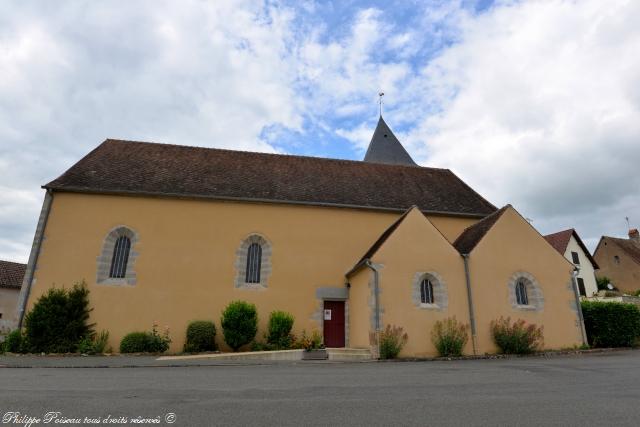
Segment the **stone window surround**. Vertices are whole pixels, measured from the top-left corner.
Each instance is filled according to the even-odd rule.
[[[271,258],[272,252],[272,245],[264,236],[258,233],[251,233],[241,241],[240,245],[236,252],[235,271],[236,269],[235,288],[251,290],[259,290],[267,288],[268,279],[272,270]],[[246,269],[248,249],[252,243],[257,243],[261,245],[262,249],[262,253],[260,273],[260,283],[249,283],[245,282],[246,276]]]
[[[508,283],[509,301],[511,304],[513,309],[524,311],[542,311],[544,307],[544,300],[541,287],[532,274],[522,271],[518,271],[511,276]],[[529,304],[527,305],[521,305],[517,303],[516,292],[516,285],[520,280],[524,280]]]
[[[115,286],[125,285],[134,286],[137,282],[135,264],[139,254],[136,250],[136,245],[139,241],[139,236],[134,230],[127,226],[123,225],[119,225],[108,232],[103,241],[101,253],[97,258],[97,267],[96,280],[97,284],[106,285],[117,285]],[[124,235],[130,239],[131,245],[124,278],[113,278],[109,277],[116,239]]]
[[[448,297],[447,286],[441,275],[434,271],[416,272],[412,284],[412,300],[415,306],[420,309],[429,310],[445,311],[448,307]],[[433,288],[433,295],[434,303],[430,304],[424,303],[421,302],[421,284],[424,279],[430,280]]]

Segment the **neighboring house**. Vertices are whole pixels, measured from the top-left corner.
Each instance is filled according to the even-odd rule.
[[[16,325],[16,310],[21,287],[25,272],[26,265],[24,264],[0,260],[0,332],[15,329]]]
[[[595,271],[600,268],[580,238],[574,228],[566,230],[544,236],[544,237],[556,250],[577,267],[578,271],[576,278],[577,285],[581,296],[591,297],[598,292]]]
[[[606,277],[610,279],[613,285],[621,291],[628,293],[632,293],[640,290],[640,235],[637,229],[630,229],[628,235],[629,239],[602,236],[595,250],[594,257],[600,267],[598,273],[598,277]]]
[[[544,327],[547,348],[569,347],[584,342],[571,277],[573,265],[561,256],[509,205],[499,210],[448,170],[417,166],[381,117],[363,162],[112,140],[108,139],[55,180],[44,186],[47,191],[34,241],[20,306],[28,310],[50,286],[67,286],[84,279],[90,291],[91,319],[97,330],[109,330],[113,349],[127,332],[150,329],[154,322],[171,327],[171,351],[181,351],[188,322],[199,318],[218,321],[225,306],[235,299],[255,303],[259,313],[258,340],[262,339],[271,310],[286,310],[295,316],[294,333],[319,329],[328,347],[370,347],[370,338],[389,323],[403,327],[410,337],[402,356],[437,354],[429,334],[435,322],[452,316],[473,326],[474,335],[465,351],[480,354],[497,351],[490,334],[490,323],[501,316],[524,319]]]

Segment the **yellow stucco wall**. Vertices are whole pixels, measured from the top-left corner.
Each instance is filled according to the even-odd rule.
[[[257,304],[260,318],[258,338],[262,339],[269,312],[276,309],[287,310],[295,316],[295,333],[321,328],[320,313],[323,305],[315,296],[318,287],[344,287],[344,275],[399,214],[355,209],[159,198],[93,195],[55,192],[54,198],[27,308],[51,286],[68,286],[83,279],[88,283],[96,328],[110,330],[110,346],[117,352],[120,339],[128,332],[150,329],[154,321],[162,327],[169,326],[173,341],[170,351],[175,352],[182,350],[186,326],[190,320],[212,319],[218,327],[218,342],[222,344],[219,322],[221,311],[232,300],[241,299]],[[132,286],[96,285],[96,259],[101,253],[104,239],[109,231],[121,224],[133,229],[140,238],[133,250],[139,253],[135,267],[138,282]],[[236,251],[247,236],[254,233],[262,235],[271,242],[273,270],[265,290],[245,290],[234,287]],[[441,220],[450,234],[457,228],[460,232],[468,225],[469,219]]]
[[[372,311],[371,307],[372,295],[372,290],[369,285],[372,277],[372,271],[366,268],[361,269],[349,279],[350,284],[349,299],[349,346],[355,348],[370,348],[370,333],[372,332],[371,323]]]
[[[500,316],[523,319],[528,322],[544,326],[544,347],[550,349],[558,349],[582,344],[581,330],[575,303],[575,295],[571,287],[571,272],[574,266],[548,244],[540,234],[531,226],[512,208],[508,208],[501,217],[470,254],[469,263],[477,327],[479,353],[492,353],[496,351],[490,332],[490,322]],[[509,300],[508,282],[515,272],[527,272],[533,276],[541,288],[544,301],[542,311],[530,311],[513,308]]]
[[[477,330],[477,354],[498,352],[490,333],[490,323],[501,316],[521,319],[544,327],[544,348],[559,349],[581,344],[582,336],[571,281],[572,265],[559,254],[512,208],[508,208],[471,253],[469,263]],[[443,237],[430,221],[417,210],[413,210],[409,214],[373,257],[373,262],[380,270],[380,302],[382,313],[381,328],[389,324],[403,327],[409,339],[400,356],[436,356],[437,352],[431,340],[431,331],[436,321],[455,316],[461,323],[470,324],[469,309],[463,258]],[[542,293],[543,303],[540,310],[515,308],[509,298],[509,281],[517,272],[525,272],[534,277]],[[446,286],[446,310],[442,299],[434,301],[440,309],[419,303],[419,295],[416,291],[419,273],[434,273]],[[474,353],[470,330],[469,340],[464,350],[466,354]]]
[[[435,356],[437,352],[431,340],[431,331],[435,322],[453,316],[464,323],[468,323],[468,308],[464,270],[461,256],[425,216],[414,208],[372,259],[374,263],[379,266],[380,275],[380,303],[382,311],[381,324],[382,329],[388,324],[403,327],[409,338],[407,343],[400,356]],[[434,272],[438,275],[446,287],[447,301],[447,309],[427,308],[420,305],[419,294],[415,295],[414,284],[418,279],[416,273]],[[472,353],[469,343],[466,353]],[[442,307],[442,301],[436,301]]]

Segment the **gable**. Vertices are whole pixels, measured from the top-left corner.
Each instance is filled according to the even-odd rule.
[[[364,265],[366,261],[383,262],[389,252],[400,256],[408,250],[416,249],[428,252],[433,250],[459,257],[458,253],[447,239],[417,207],[413,207],[408,210],[388,227],[346,275],[348,277],[355,275]]]
[[[595,260],[587,248],[584,244],[574,228],[543,236],[545,240],[561,254],[569,259],[570,254],[568,251],[570,242],[575,242],[574,246],[578,246],[583,255],[583,258],[586,257],[592,265],[595,270],[599,268]]]
[[[451,244],[433,224],[427,217],[425,217],[418,209],[412,208],[405,217],[371,257],[373,263],[386,263],[393,259],[405,257],[408,252],[417,252],[423,254],[424,258],[431,257],[453,257],[460,260],[460,255]]]
[[[473,249],[471,254],[476,254],[480,252],[491,255],[490,258],[499,261],[503,259],[518,259],[524,264],[527,258],[534,258],[539,259],[543,257],[548,259],[559,265],[573,269],[573,264],[551,246],[542,235],[511,206],[507,205],[500,216]]]
[[[612,245],[617,249],[626,257],[639,266],[640,266],[640,245],[635,243],[629,239],[615,238],[614,237],[602,236],[594,253],[596,257],[602,245]]]

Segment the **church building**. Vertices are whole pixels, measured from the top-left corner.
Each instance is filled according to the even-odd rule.
[[[381,116],[363,161],[259,153],[107,139],[58,178],[43,186],[46,193],[17,309],[19,322],[40,296],[53,286],[62,287],[84,280],[90,289],[91,319],[97,330],[109,330],[112,349],[118,349],[121,338],[129,332],[151,329],[153,323],[170,328],[172,353],[182,351],[187,324],[193,320],[213,320],[220,331],[220,316],[225,306],[236,299],[255,303],[259,316],[258,340],[263,337],[270,311],[283,310],[295,315],[294,332],[319,330],[328,347],[372,348],[372,337],[387,325],[401,326],[409,337],[401,356],[436,356],[430,336],[435,322],[452,316],[471,327],[465,354],[496,353],[490,330],[490,322],[503,316],[544,326],[544,347],[556,349],[583,344],[584,334],[573,277],[574,266],[561,255],[510,205],[498,209],[447,169],[417,166]],[[226,350],[220,332],[217,343]]]

